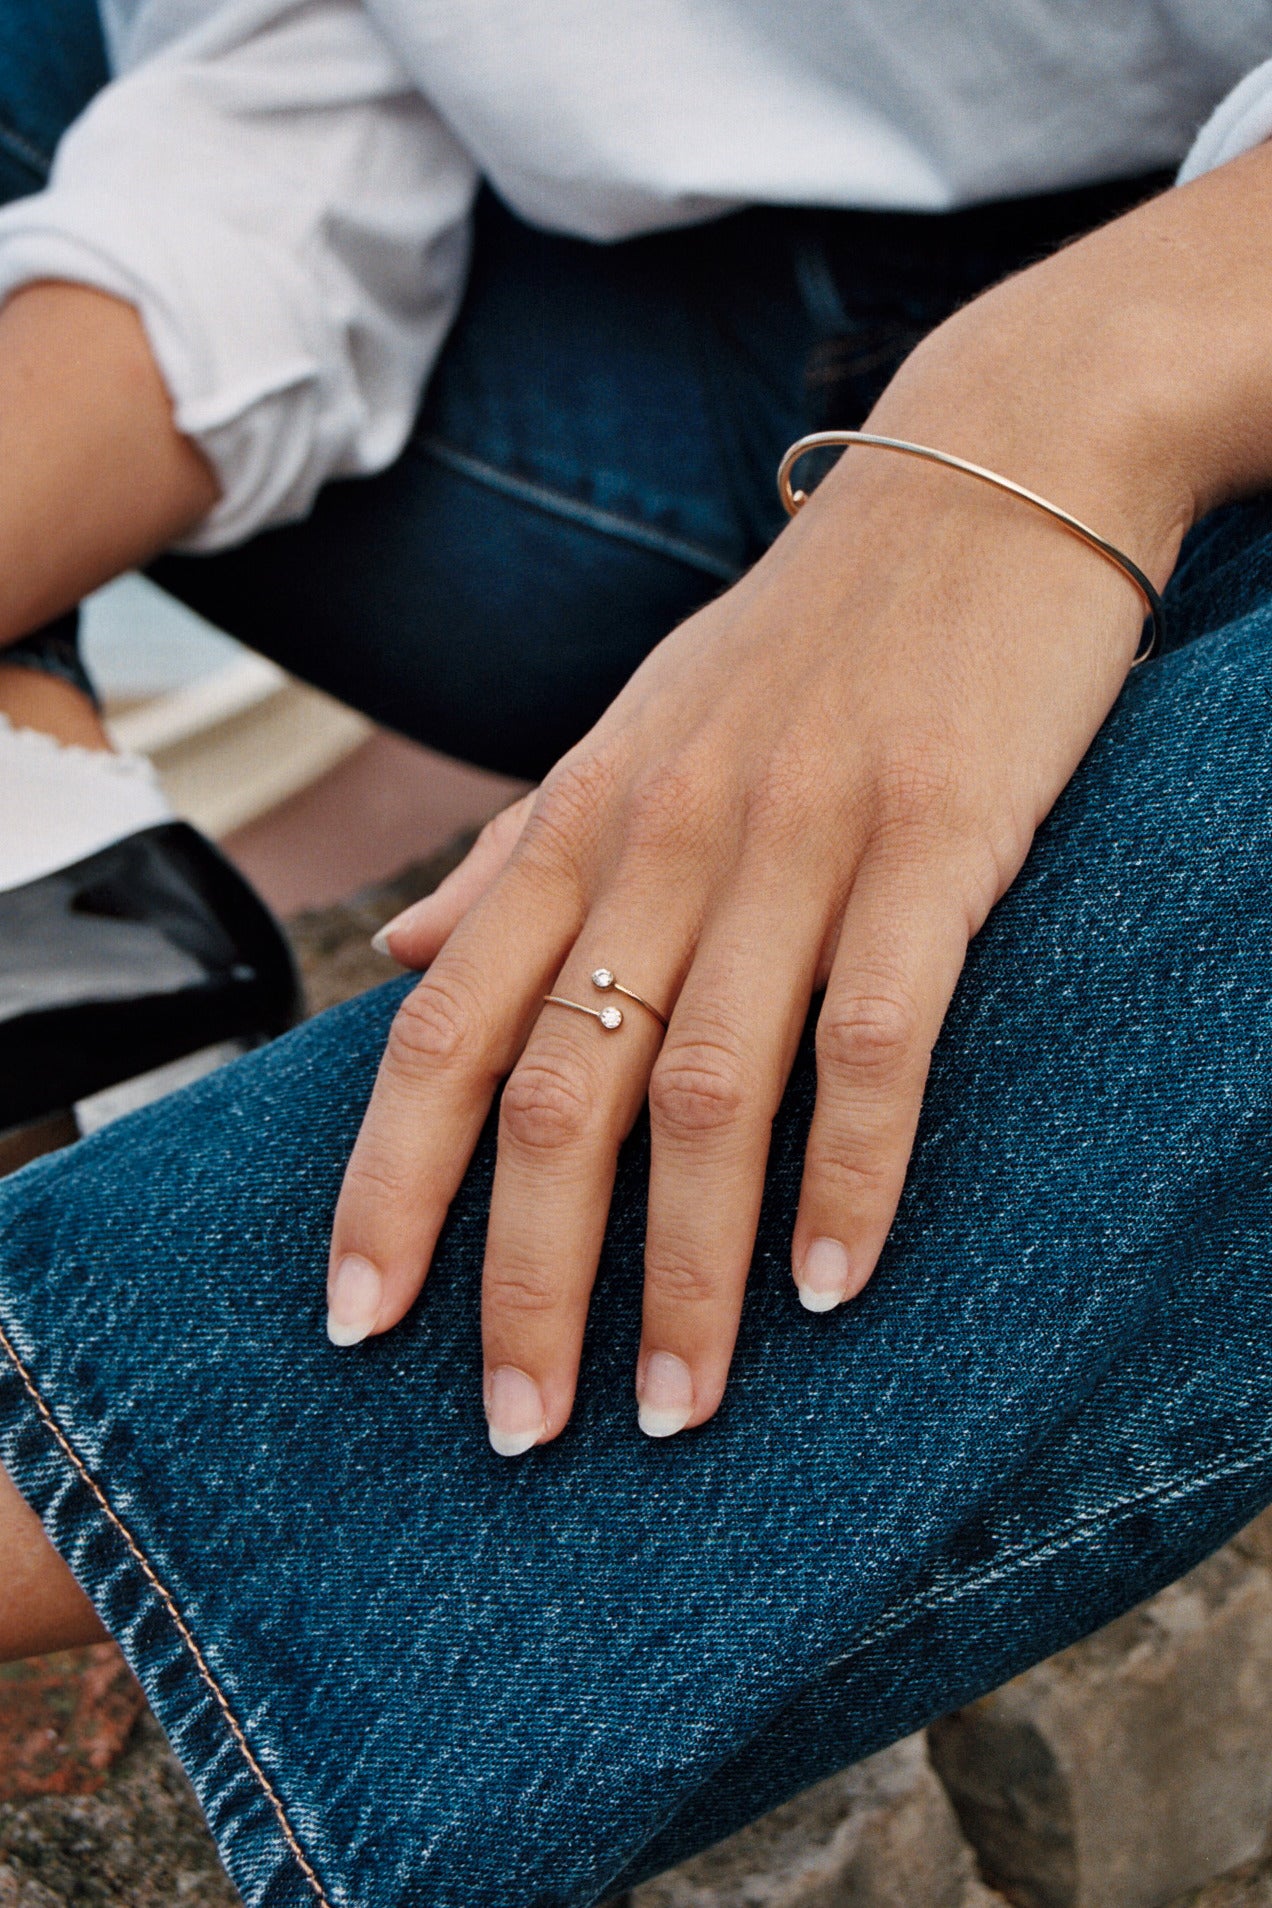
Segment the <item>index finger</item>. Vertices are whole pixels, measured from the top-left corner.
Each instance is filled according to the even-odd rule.
[[[578,900],[568,881],[548,879],[534,855],[516,857],[495,886],[461,923],[435,962],[398,1010],[346,1174],[334,1218],[328,1277],[328,1336],[342,1347],[388,1329],[404,1316],[422,1287],[446,1213],[468,1165],[499,1081],[510,1069],[526,1039],[543,995],[577,929]]]

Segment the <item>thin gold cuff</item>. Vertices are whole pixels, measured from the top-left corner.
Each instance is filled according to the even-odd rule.
[[[806,493],[791,487],[791,474],[796,463],[805,455],[817,449],[864,445],[907,455],[950,468],[1007,493],[1047,515],[1121,571],[1138,591],[1147,611],[1146,633],[1131,664],[1138,667],[1164,645],[1165,621],[1162,600],[1148,577],[1130,557],[1069,513],[1016,482],[958,456],[917,443],[859,431],[840,430],[814,433],[800,438],[785,453],[778,468],[778,489],[784,507],[792,517],[806,500]]]

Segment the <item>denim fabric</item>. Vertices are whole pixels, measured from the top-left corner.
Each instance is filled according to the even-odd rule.
[[[0,12],[0,202],[32,192],[44,183],[55,146],[63,130],[107,80],[106,56],[94,0],[7,0]]]
[[[231,1873],[251,1905],[325,1900],[377,1908],[583,1908],[1105,1621],[1194,1562],[1272,1498],[1272,989],[1272,819],[1265,762],[1272,711],[1272,514],[1263,506],[1230,513],[1191,552],[1172,594],[1177,648],[1135,676],[974,949],[938,1047],[909,1185],[877,1278],[852,1308],[813,1318],[796,1303],[786,1257],[814,1079],[806,1041],[781,1111],[733,1380],[717,1419],[664,1445],[640,1437],[632,1403],[648,1136],[639,1128],[624,1151],[573,1425],[558,1442],[511,1465],[488,1451],[481,1418],[478,1283],[494,1138],[489,1129],[453,1211],[424,1300],[394,1334],[341,1353],[322,1334],[325,1235],[339,1179],[401,982],[334,1012],[208,1081],[12,1178],[0,1190],[0,1318],[13,1362],[0,1379],[0,1453],[125,1648],[198,1788]]]
[[[88,697],[95,707],[101,707],[96,689],[85,667],[80,650],[78,613],[72,612],[23,639],[0,649],[0,663],[26,669],[64,681]]]
[[[402,982],[387,987],[0,1187],[0,1455],[125,1648],[189,1771],[248,1908],[584,1908],[1083,1633],[1181,1572],[1272,1498],[1272,988],[1272,819],[1266,762],[1272,707],[1272,512],[1262,504],[1222,513],[1193,536],[1168,595],[1171,653],[1135,676],[972,953],[937,1051],[907,1193],[876,1279],[852,1308],[813,1318],[796,1304],[786,1258],[814,1083],[807,1040],[782,1107],[731,1390],[711,1425],[660,1445],[636,1432],[632,1397],[648,1140],[640,1127],[624,1150],[573,1425],[556,1444],[509,1465],[486,1447],[480,1405],[478,1282],[494,1140],[489,1128],[450,1218],[424,1301],[389,1337],[340,1353],[322,1334],[325,1237],[341,1173]],[[749,561],[776,526],[772,464],[804,422],[853,421],[913,339],[959,300],[1134,189],[939,219],[767,212],[613,249],[536,236],[484,201],[471,291],[408,453],[383,479],[330,488],[310,523],[221,558],[165,564],[163,578],[265,649],[414,733],[500,765],[534,770],[585,727],[652,640]],[[9,97],[0,119],[30,133]]]

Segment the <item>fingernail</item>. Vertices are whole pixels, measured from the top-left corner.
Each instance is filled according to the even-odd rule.
[[[415,903],[402,910],[383,925],[371,938],[371,945],[375,951],[388,958],[394,958],[389,943],[390,938],[404,925],[421,904]]]
[[[372,1331],[380,1313],[383,1295],[383,1279],[376,1267],[359,1255],[349,1254],[340,1260],[330,1289],[327,1325],[328,1336],[333,1344],[344,1347],[359,1343]]]
[[[692,1414],[694,1403],[693,1379],[688,1366],[678,1356],[664,1352],[654,1352],[646,1362],[639,1397],[638,1421],[640,1429],[651,1438],[662,1438],[674,1435],[684,1428]]]
[[[814,1240],[807,1249],[798,1276],[797,1287],[801,1305],[813,1312],[827,1312],[845,1299],[849,1281],[849,1258],[844,1246],[836,1240],[822,1237]]]
[[[517,1367],[496,1368],[489,1380],[487,1411],[489,1440],[494,1450],[504,1457],[514,1457],[522,1454],[540,1441],[546,1429],[546,1416],[542,1395],[535,1381]]]

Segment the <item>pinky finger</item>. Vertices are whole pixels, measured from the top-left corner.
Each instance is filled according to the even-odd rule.
[[[534,789],[488,821],[462,862],[428,895],[401,912],[377,932],[371,945],[406,968],[421,969],[430,964],[465,914],[482,897],[502,871],[525,826],[537,793]]]

